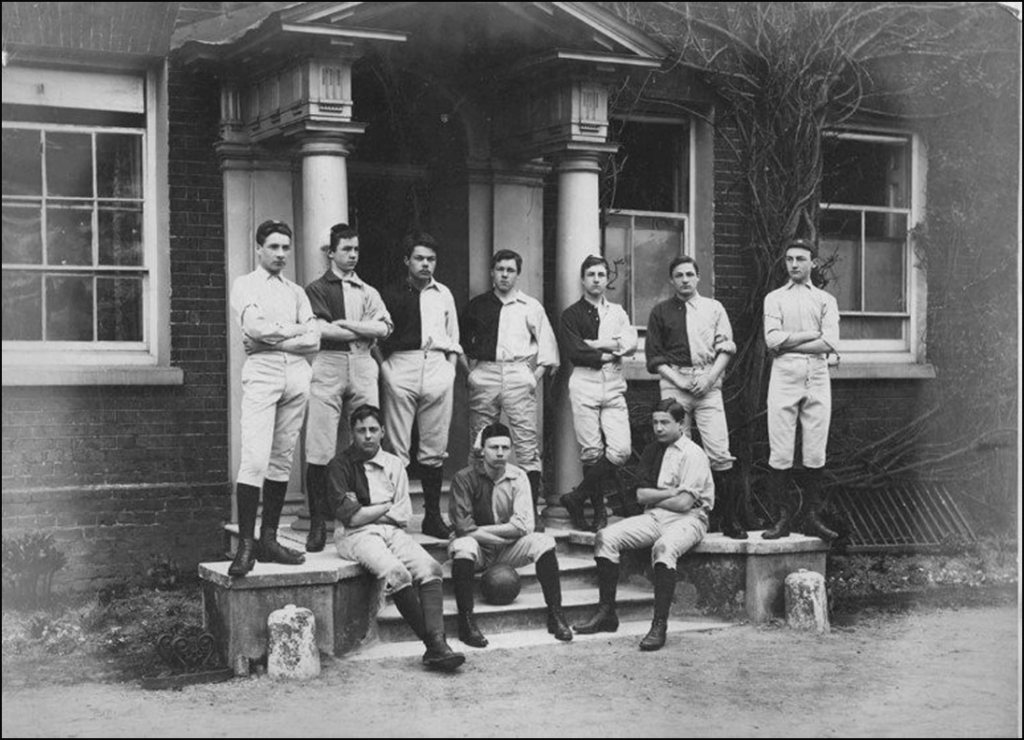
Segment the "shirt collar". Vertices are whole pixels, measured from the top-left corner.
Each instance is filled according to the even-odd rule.
[[[814,288],[810,281],[800,284],[796,283],[789,279],[784,287],[787,291],[796,288],[804,288],[808,289],[813,290]]]
[[[407,278],[403,280],[403,288],[412,292],[420,292],[432,289],[440,291],[440,284],[432,277],[429,283],[420,291]]]
[[[482,459],[479,459],[474,462],[473,468],[476,473],[482,478],[493,483],[495,486],[504,481],[513,478],[510,474],[511,468],[511,464],[507,463],[503,473],[497,480],[492,479],[488,473]]]
[[[496,292],[492,287],[491,294],[497,301],[503,305],[507,305],[514,302],[522,303],[526,302],[521,291],[518,289],[514,289],[512,294],[506,299],[504,299],[496,293]]]
[[[694,295],[690,298],[684,301],[679,298],[678,294],[673,295],[673,299],[680,302],[690,305],[697,305],[702,299],[699,293],[695,291]]]
[[[261,276],[265,281],[275,280],[284,281],[283,275],[280,273],[274,274],[261,265],[257,265],[255,273]]]
[[[332,269],[328,269],[328,279],[332,281],[344,282],[359,287],[363,287],[364,283],[354,271],[342,277],[340,277],[334,273]]]
[[[385,468],[385,456],[390,453],[386,453],[384,450],[381,446],[373,457],[366,460],[365,462],[374,464],[376,467]]]

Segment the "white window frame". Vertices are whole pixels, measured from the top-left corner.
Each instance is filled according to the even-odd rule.
[[[853,376],[865,375],[888,376],[893,374],[886,371],[884,366],[907,365],[926,366],[924,341],[926,321],[927,291],[926,271],[915,255],[914,230],[921,222],[925,213],[926,181],[926,154],[922,140],[917,134],[902,130],[859,127],[836,129],[824,135],[859,141],[886,143],[909,143],[909,164],[910,184],[908,195],[910,202],[907,208],[820,203],[821,210],[848,211],[863,213],[898,213],[907,215],[907,234],[904,267],[906,279],[906,311],[898,313],[840,312],[842,326],[842,315],[871,316],[890,316],[904,319],[904,338],[900,340],[840,340],[838,348],[843,369],[833,374]],[[910,377],[931,377],[934,373],[929,366],[920,372],[898,371],[894,375]]]
[[[146,272],[143,282],[143,342],[6,341],[2,343],[3,386],[41,385],[162,385],[183,383],[183,370],[170,366],[170,283],[168,183],[167,109],[166,62],[160,68],[138,73],[144,76],[145,126],[143,130],[143,262]],[[39,128],[51,131],[140,131],[123,127],[25,122],[14,119],[3,124],[21,128]],[[21,85],[37,73],[49,82],[62,73],[52,70],[12,69]],[[69,78],[103,82],[104,73],[92,72],[85,75],[73,69],[67,69]],[[99,273],[95,266],[82,265],[77,273]],[[110,78],[125,77],[125,71],[119,68],[111,73]],[[72,92],[81,99],[81,89]],[[27,102],[20,99],[10,102]]]
[[[670,126],[685,126],[687,131],[686,144],[687,148],[687,169],[677,168],[677,175],[681,180],[686,179],[687,204],[688,212],[651,211],[645,210],[608,208],[604,210],[607,216],[623,216],[631,219],[631,223],[635,223],[636,218],[659,218],[683,222],[681,256],[686,255],[693,256],[695,240],[692,215],[695,207],[695,156],[697,136],[695,119],[691,117],[684,118],[637,115],[617,115],[611,117],[619,121]],[[634,248],[631,227],[630,232],[630,243],[626,245],[626,256],[629,268],[630,281],[629,288],[631,305],[635,296],[635,273],[632,267]],[[636,316],[634,305],[624,306],[633,322],[640,339],[639,354],[642,355],[645,342],[646,324],[635,324]],[[602,229],[602,248],[607,240]]]

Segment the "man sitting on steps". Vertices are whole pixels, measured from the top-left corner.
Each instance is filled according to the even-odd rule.
[[[572,641],[572,634],[562,610],[559,566],[555,550],[556,543],[550,535],[534,532],[534,509],[529,479],[525,471],[507,462],[512,448],[511,433],[505,425],[493,422],[481,431],[482,459],[457,472],[451,484],[450,516],[456,535],[449,545],[449,553],[452,558],[452,575],[459,614],[459,640],[473,647],[484,647],[489,643],[477,627],[474,618],[474,572],[496,564],[507,564],[515,569],[534,561],[548,611],[547,628],[559,641]]]
[[[341,558],[356,561],[379,578],[383,578],[397,608],[410,627],[426,646],[423,662],[428,668],[445,671],[456,670],[465,660],[465,656],[452,650],[446,641],[443,620],[442,570],[440,564],[404,530],[412,515],[408,479],[403,462],[396,456],[381,449],[384,430],[381,411],[374,406],[362,405],[351,416],[353,444],[331,460],[326,470],[329,501],[339,523],[335,533],[336,550]]]
[[[638,469],[637,500],[646,507],[645,513],[622,520],[599,531],[595,539],[594,550],[599,582],[599,609],[588,621],[573,626],[576,632],[582,634],[617,631],[619,623],[615,607],[621,550],[652,547],[655,599],[652,627],[640,643],[640,649],[646,651],[658,650],[665,645],[669,610],[675,592],[677,559],[702,541],[708,527],[708,514],[714,507],[714,484],[707,456],[702,449],[683,434],[685,414],[683,406],[675,399],[664,399],[657,404],[651,417],[656,441],[645,447]]]

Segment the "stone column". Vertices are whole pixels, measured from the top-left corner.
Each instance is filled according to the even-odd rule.
[[[600,154],[593,152],[572,152],[563,155],[557,163],[558,183],[558,211],[557,215],[555,300],[556,314],[553,318],[556,323],[565,309],[580,298],[581,292],[579,267],[588,254],[600,254],[599,194]],[[566,494],[580,481],[582,471],[568,396],[567,392],[561,394],[555,417],[554,448],[554,495]]]
[[[348,220],[348,190],[347,173],[348,137],[340,134],[305,134],[300,140],[298,154],[301,161],[301,219],[298,225],[297,243],[295,253],[297,280],[303,286],[311,282],[323,273],[326,263],[320,247],[328,242],[330,226]]]

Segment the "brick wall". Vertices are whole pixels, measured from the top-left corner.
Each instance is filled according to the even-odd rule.
[[[184,370],[184,386],[5,387],[2,406],[3,488],[2,501],[4,538],[32,531],[52,532],[70,558],[58,578],[58,587],[93,588],[114,579],[140,576],[153,555],[170,556],[191,573],[198,561],[217,556],[221,550],[220,522],[229,516],[228,427],[225,266],[223,240],[221,176],[213,150],[219,113],[218,90],[213,80],[173,69],[170,80],[170,177],[171,320],[172,364]]]

